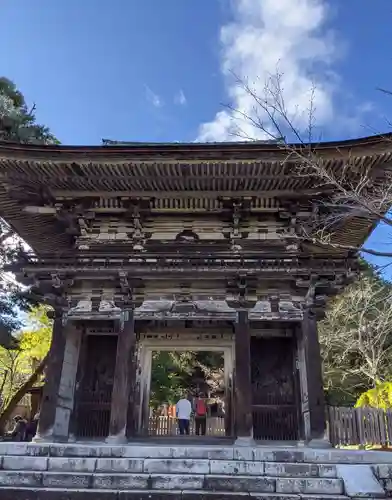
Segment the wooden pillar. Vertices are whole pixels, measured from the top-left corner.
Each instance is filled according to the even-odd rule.
[[[116,362],[113,385],[110,422],[109,431],[108,442],[122,443],[127,441],[128,410],[129,406],[130,391],[134,384],[133,356],[135,347],[136,340],[133,309],[122,311],[117,344]]]
[[[88,338],[85,326],[81,334],[80,343],[80,347],[78,359],[78,364],[76,370],[75,381],[75,385],[73,406],[73,410],[71,414],[69,428],[69,441],[76,441],[79,429],[78,421],[80,408],[79,403],[81,396],[82,398],[83,383],[82,383],[86,365],[88,352],[87,345],[87,338]]]
[[[45,384],[43,390],[43,395],[41,404],[39,422],[36,436],[33,441],[50,441],[55,440],[56,436],[54,431],[59,390],[60,386],[62,369],[64,358],[66,341],[62,316],[62,312],[56,311],[55,313],[52,336],[51,344],[48,356],[48,360],[45,372]]]
[[[237,314],[237,321],[235,325],[235,404],[234,412],[235,420],[235,431],[237,436],[236,445],[248,445],[252,443],[253,439],[252,397],[251,378],[250,330],[248,320],[248,310],[240,310]]]
[[[65,352],[61,374],[60,386],[59,386],[54,433],[57,438],[62,441],[67,441],[75,438],[69,433],[72,431],[71,418],[74,407],[77,370],[78,369],[80,350],[82,335],[82,330],[74,321],[68,321],[65,330]]]
[[[310,444],[316,446],[328,446],[328,442],[325,437],[326,431],[325,404],[324,397],[322,373],[322,363],[317,328],[317,319],[315,314],[310,310],[306,308],[302,322],[298,330],[298,337],[297,335],[299,361],[301,394],[301,405],[303,425],[303,432],[305,440]]]

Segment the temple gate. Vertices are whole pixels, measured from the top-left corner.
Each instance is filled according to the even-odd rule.
[[[145,433],[148,406],[151,353],[154,347],[222,350],[225,357],[226,434],[242,445],[259,440],[303,440],[321,443],[325,433],[324,403],[317,321],[322,316],[326,301],[354,278],[359,268],[356,255],[346,249],[360,245],[369,233],[369,221],[356,217],[332,228],[331,241],[339,246],[319,246],[303,234],[313,235],[328,217],[329,186],[322,187],[313,179],[296,173],[295,164],[278,145],[255,143],[240,144],[136,144],[95,147],[73,147],[0,144],[0,208],[2,215],[32,247],[30,252],[21,252],[20,261],[13,269],[19,279],[30,285],[33,293],[53,307],[54,330],[37,440],[105,439],[109,442],[122,442]],[[359,142],[316,146],[318,156],[339,169],[345,159],[375,165],[383,162],[377,141],[369,150]]]

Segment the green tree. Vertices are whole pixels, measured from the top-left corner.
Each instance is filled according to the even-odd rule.
[[[153,352],[152,365],[151,392],[150,395],[150,404],[154,409],[164,403],[175,404],[181,396],[184,390],[186,390],[185,376],[189,368],[189,363],[184,361],[184,359],[180,360],[176,353],[165,351]]]
[[[361,394],[356,403],[355,407],[369,407],[383,409],[387,409],[392,408],[392,382],[384,382],[379,384],[374,388],[370,389],[362,394]]]
[[[20,400],[27,392],[40,378],[43,374],[50,345],[52,332],[52,322],[46,315],[47,307],[41,306],[31,310],[28,318],[29,328],[22,330],[17,334],[18,343],[16,349],[8,349],[0,346],[0,382],[2,402],[0,414],[0,429],[3,428],[8,418]]]
[[[0,345],[11,348],[16,346],[10,334],[22,326],[19,311],[29,311],[32,306],[37,305],[36,301],[27,295],[19,284],[13,278],[11,274],[4,272],[5,266],[15,261],[17,257],[27,249],[27,245],[21,240],[13,228],[0,218]],[[55,144],[59,141],[51,134],[48,128],[38,123],[35,114],[35,104],[29,109],[24,97],[13,82],[4,77],[0,77],[0,141],[23,143],[50,144]]]
[[[150,405],[155,408],[164,403],[175,404],[182,395],[187,392],[196,393],[203,385],[213,392],[217,392],[222,391],[224,382],[222,353],[203,351],[194,352],[192,351],[182,351],[176,352],[160,351],[153,353],[151,386]]]
[[[24,143],[49,144],[55,144],[59,141],[52,135],[47,127],[37,123],[35,112],[35,104],[29,109],[26,103],[23,95],[12,81],[4,77],[0,77],[0,140]]]

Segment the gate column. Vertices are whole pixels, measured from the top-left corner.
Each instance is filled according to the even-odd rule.
[[[326,425],[325,406],[322,373],[322,363],[317,328],[317,318],[315,313],[309,308],[305,308],[302,322],[297,329],[297,336],[301,394],[301,406],[304,434],[305,440],[311,445],[319,447],[322,446],[330,446],[326,438]]]
[[[252,405],[251,370],[250,335],[250,330],[247,310],[239,310],[237,313],[237,320],[235,324],[235,395],[234,408],[235,430],[237,436],[236,445],[248,446],[253,443],[253,428]]]
[[[63,313],[61,309],[56,309],[53,314],[53,325],[52,336],[45,373],[45,384],[43,390],[43,394],[40,411],[40,416],[36,435],[33,441],[55,441],[54,429],[59,388],[60,388],[61,374],[64,359],[66,340],[63,322]]]
[[[127,441],[127,436],[128,416],[130,393],[134,385],[135,373],[133,359],[136,340],[135,330],[134,313],[133,309],[127,309],[121,313],[120,326],[118,335],[116,361],[113,386],[109,432],[107,442],[114,443],[123,443]]]
[[[67,441],[69,437],[69,430],[71,414],[73,409],[76,373],[78,363],[81,333],[76,324],[68,319],[64,325],[62,310],[56,310],[54,314],[54,320],[52,338],[45,374],[46,381],[44,386],[37,431],[34,442],[51,441]]]

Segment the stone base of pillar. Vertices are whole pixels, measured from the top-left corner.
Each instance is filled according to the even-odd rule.
[[[254,441],[253,437],[249,436],[250,437],[238,437],[234,443],[234,446],[243,447],[251,447],[256,445],[255,441]]]
[[[68,442],[72,443],[76,443],[77,441],[75,434],[70,434],[68,440]]]
[[[33,437],[32,442],[37,443],[53,442],[55,441],[54,436],[52,429],[50,430],[44,434],[39,434],[37,431],[37,434]]]
[[[332,446],[328,438],[324,437],[323,438],[319,438],[311,439],[307,444],[308,447],[318,449],[325,449],[332,448]]]
[[[109,436],[105,439],[105,443],[113,445],[120,445],[129,443],[127,438],[124,434],[120,434],[120,435],[113,436]]]
[[[69,442],[67,438],[63,436],[57,436],[52,433],[53,432],[49,432],[43,435],[41,434],[36,434],[32,439],[33,444],[34,443],[43,443],[41,444],[48,443],[64,443]]]

